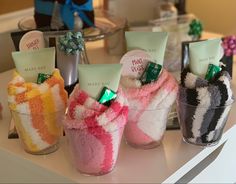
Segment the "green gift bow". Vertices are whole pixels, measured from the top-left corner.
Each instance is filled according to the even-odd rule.
[[[66,55],[74,55],[78,52],[76,51],[83,51],[84,49],[84,40],[82,36],[81,32],[67,32],[64,36],[60,36],[59,39],[59,48],[60,50],[65,52]]]
[[[202,23],[198,20],[194,19],[194,21],[193,19],[189,26],[190,30],[189,30],[188,34],[193,36],[195,37],[199,37],[197,38],[201,37],[201,36],[203,29]]]

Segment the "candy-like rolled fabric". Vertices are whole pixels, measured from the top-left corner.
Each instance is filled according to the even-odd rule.
[[[67,93],[64,89],[64,81],[60,75],[59,70],[55,69],[51,77],[45,81],[41,84],[30,83],[25,81],[15,70],[14,76],[8,85],[8,97],[9,107],[12,112],[13,117],[17,130],[24,145],[26,151],[37,154],[37,153],[47,149],[51,146],[57,144],[62,132],[62,129],[60,125],[61,117],[65,110],[67,102]]]
[[[124,87],[128,100],[130,112],[129,113],[128,122],[125,129],[125,135],[127,142],[133,145],[139,146],[143,146],[151,144],[154,142],[160,142],[163,136],[164,132],[166,128],[166,124],[169,111],[177,96],[178,86],[177,82],[174,77],[169,74],[165,69],[163,69],[157,81],[141,86],[139,84],[136,79],[131,79],[128,77],[122,77],[121,83]],[[135,88],[135,84],[137,85]]]
[[[118,153],[120,143],[123,132],[124,126],[127,120],[128,112],[127,100],[123,93],[121,89],[118,90],[116,99],[112,101],[110,106],[108,107],[98,102],[94,99],[90,97],[87,93],[81,90],[77,84],[74,90],[69,99],[68,110],[64,124],[66,135],[68,138],[74,160],[74,164],[79,171],[83,173],[94,175],[100,175],[105,174],[111,171],[115,165]]]
[[[221,136],[224,127],[232,104],[234,100],[233,93],[230,84],[230,77],[228,73],[224,68],[215,76],[212,80],[208,81],[197,76],[190,72],[189,68],[185,68],[181,74],[181,84],[179,89],[178,102],[178,111],[182,128],[183,135],[185,139],[190,142],[201,145],[210,144],[218,141]]]

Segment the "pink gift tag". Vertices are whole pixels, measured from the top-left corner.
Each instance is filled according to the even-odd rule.
[[[132,76],[135,78],[140,78],[144,71],[148,62],[151,61],[151,57],[146,51],[140,50],[133,50],[128,52],[121,58],[120,63],[123,64],[122,71],[122,75],[125,76]]]
[[[21,39],[19,45],[19,49],[20,51],[31,50],[39,49],[41,48],[45,48],[45,40],[44,42],[43,32],[39,31],[30,31],[25,34],[24,35]]]

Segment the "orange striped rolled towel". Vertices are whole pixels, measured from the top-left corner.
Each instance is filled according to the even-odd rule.
[[[51,77],[46,80],[41,84],[26,82],[15,70],[13,79],[9,82],[8,87],[8,97],[9,107],[12,113],[16,128],[23,143],[25,150],[28,152],[37,154],[44,153],[51,149],[52,146],[56,147],[57,144],[62,132],[62,127],[59,122],[61,121],[65,111],[68,97],[67,93],[64,89],[64,81],[60,74],[59,70],[55,69]]]

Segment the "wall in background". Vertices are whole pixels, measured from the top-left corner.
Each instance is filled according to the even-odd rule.
[[[221,33],[225,35],[234,34],[236,34],[236,0],[186,0],[187,6],[187,11],[193,13],[203,22],[205,30],[217,33]]]
[[[236,0],[186,0],[188,13],[189,12],[191,12],[201,19],[204,25],[205,29],[206,30],[227,35],[228,34],[236,34],[236,15],[235,11],[236,5]],[[0,0],[0,14],[8,13],[14,11],[31,7],[33,6],[33,0]],[[103,0],[93,0],[94,2],[95,7],[101,7],[103,3]]]
[[[31,7],[33,6],[33,2],[35,1],[31,0],[0,0],[0,14],[9,13],[13,11],[19,10]]]

